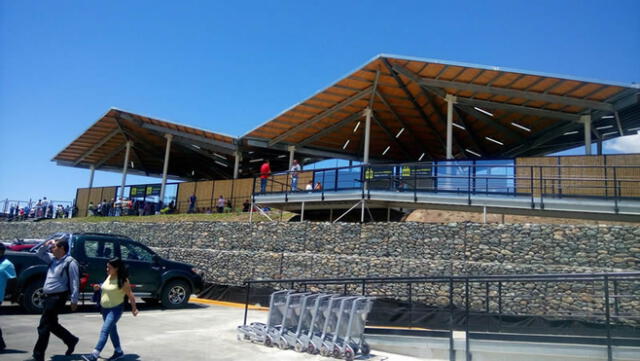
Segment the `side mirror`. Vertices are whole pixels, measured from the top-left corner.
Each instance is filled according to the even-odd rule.
[[[154,264],[158,264],[160,263],[160,259],[161,259],[159,255],[155,254],[154,254],[152,258]]]

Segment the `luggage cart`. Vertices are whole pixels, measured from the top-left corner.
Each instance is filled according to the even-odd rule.
[[[317,311],[316,302],[324,294],[309,294],[302,299],[301,314],[295,336],[295,341],[294,350],[297,352],[305,352],[307,348],[308,342],[303,343],[302,338],[306,338],[312,327],[314,318]]]
[[[237,340],[247,340],[253,342],[262,343],[266,346],[271,347],[282,325],[287,307],[287,303],[288,295],[293,291],[285,290],[273,292],[270,297],[268,318],[266,324],[258,322],[254,322],[248,325],[242,325],[237,327]]]
[[[303,309],[303,301],[310,293],[289,293],[286,300],[284,316],[282,320],[282,324],[278,331],[274,340],[274,344],[280,349],[285,350],[295,345],[297,338],[297,332]]]
[[[303,352],[305,351],[311,354],[317,353],[322,342],[321,338],[330,305],[330,299],[337,297],[337,295],[329,294],[320,294],[314,301],[312,313],[312,318],[310,321],[310,326],[309,331],[301,333],[296,344],[296,351]]]
[[[334,344],[334,348],[333,357],[342,357],[348,361],[352,361],[357,352],[368,356],[370,349],[364,338],[364,332],[367,318],[372,306],[372,299],[367,297],[359,297],[352,302],[350,310],[343,310],[343,317],[346,317],[348,312],[348,322],[340,324],[339,330],[336,334],[337,340]],[[343,325],[345,326],[343,330]]]
[[[325,307],[322,307],[319,317],[324,321],[321,324],[321,328],[318,329],[319,332],[313,334],[308,347],[308,353],[326,353],[322,346],[325,339],[334,332],[337,321],[338,312],[341,302],[345,297],[334,296],[329,298]]]
[[[335,354],[335,344],[341,340],[341,330],[343,331],[342,335],[346,334],[346,324],[348,320],[348,312],[350,312],[351,305],[357,297],[349,296],[333,299],[329,314],[325,323],[325,327],[323,331],[322,339],[322,343],[320,346],[320,354],[324,356],[333,356],[338,357],[340,356]],[[345,317],[345,310],[347,310]]]

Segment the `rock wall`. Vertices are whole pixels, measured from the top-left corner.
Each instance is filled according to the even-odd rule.
[[[0,239],[25,238],[40,238],[56,231],[116,233],[125,235],[148,245],[164,256],[193,264],[205,272],[206,281],[221,284],[240,285],[246,279],[457,275],[609,272],[640,271],[640,227],[634,226],[449,223],[445,224],[411,223],[334,224],[324,223],[231,223],[211,222],[159,223],[67,223],[43,222],[39,223],[0,223]],[[503,311],[547,313],[551,310],[573,313],[603,309],[602,286],[593,282],[557,284],[547,287],[540,283],[524,282],[502,286]],[[471,288],[471,304],[474,309],[498,308],[497,285],[473,284]],[[447,284],[428,284],[413,290],[413,298],[439,305],[447,305],[449,292]],[[618,285],[620,291],[637,297],[620,301],[617,307],[623,311],[640,309],[638,282]],[[375,294],[406,297],[406,285],[386,285],[367,290]],[[457,287],[454,293],[456,303],[463,301],[463,288]],[[538,301],[528,301],[533,294]]]

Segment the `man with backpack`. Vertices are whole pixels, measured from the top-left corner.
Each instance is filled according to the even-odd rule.
[[[77,310],[79,291],[79,270],[77,261],[69,255],[69,243],[65,238],[56,240],[49,240],[37,251],[36,255],[49,265],[43,289],[44,295],[44,306],[38,329],[38,339],[33,351],[33,361],[43,361],[51,332],[67,345],[66,355],[72,354],[79,339],[58,323],[58,315],[63,312],[67,300],[71,297],[71,311]],[[52,254],[48,254],[50,249]]]

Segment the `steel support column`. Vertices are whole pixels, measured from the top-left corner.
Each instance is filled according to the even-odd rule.
[[[591,155],[592,153],[591,147],[592,143],[591,134],[591,115],[582,115],[580,119],[584,126],[585,151],[585,155]]]
[[[163,166],[163,170],[162,177],[160,195],[160,204],[162,204],[164,200],[165,195],[167,175],[170,155],[171,143],[173,138],[173,134],[165,134],[166,141],[165,154]]]
[[[364,112],[365,114],[365,124],[364,145],[363,164],[368,164],[369,162],[370,138],[371,124],[371,120],[372,112],[371,108],[366,108]]]
[[[95,169],[95,165],[93,164],[91,165],[90,166],[90,175],[89,184],[88,188],[91,189],[93,184]]]
[[[122,180],[120,189],[120,193],[119,197],[124,199],[124,189],[126,182],[126,178],[128,169],[130,153],[131,149],[132,142],[131,141],[127,141],[125,147],[125,154],[123,167],[122,176]]]
[[[237,179],[239,174],[239,164],[241,160],[241,153],[240,151],[236,151],[234,154],[234,162],[233,179]]]
[[[456,97],[452,95],[447,94],[445,98],[447,105],[447,124],[446,133],[447,131],[446,138],[446,159],[453,159],[452,147],[453,135],[453,106],[456,102]]]
[[[295,146],[290,146],[288,147],[289,155],[289,170],[292,168],[293,164],[293,162],[295,154]]]

